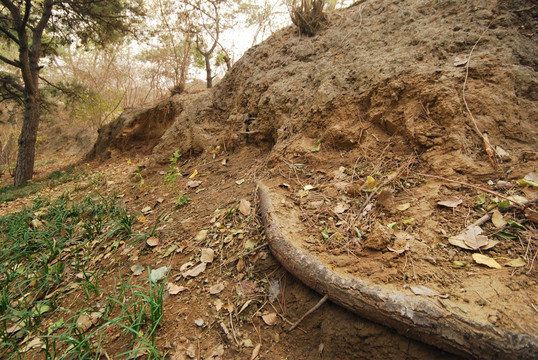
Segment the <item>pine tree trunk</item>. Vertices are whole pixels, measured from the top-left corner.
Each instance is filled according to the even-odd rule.
[[[18,140],[19,148],[15,173],[14,186],[19,186],[25,183],[32,178],[34,169],[35,153],[35,148],[40,117],[40,112],[39,105],[40,101],[39,92],[35,94],[26,94],[25,103],[25,108],[23,124],[20,136]]]

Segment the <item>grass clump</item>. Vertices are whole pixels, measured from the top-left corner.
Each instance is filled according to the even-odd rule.
[[[69,166],[62,170],[52,172],[47,178],[33,182],[29,182],[21,186],[17,187],[10,185],[4,187],[0,187],[0,204],[6,202],[12,201],[18,198],[24,197],[35,194],[48,187],[57,186],[72,181],[76,181],[83,175],[83,171],[73,166]]]
[[[122,285],[122,292],[109,294],[101,287],[100,280],[104,275],[106,268],[95,269],[92,259],[101,248],[108,253],[118,248],[121,241],[136,237],[132,232],[133,218],[111,198],[94,195],[77,202],[72,202],[67,194],[53,201],[47,198],[37,198],[32,206],[0,218],[0,359],[17,359],[29,356],[28,351],[35,357],[37,352],[41,352],[47,359],[99,359],[106,340],[106,331],[113,327],[133,335],[132,344],[139,344],[123,354],[133,358],[143,349],[147,349],[152,359],[160,358],[155,346],[155,333],[163,317],[163,302],[164,285],[149,282],[149,288],[132,285],[128,283]],[[64,316],[74,311],[64,308],[73,292],[86,295],[88,308],[78,310],[64,321]],[[29,346],[35,339],[37,347],[32,350]],[[96,299],[105,299],[105,303],[100,302]],[[72,280],[75,272],[78,279]]]

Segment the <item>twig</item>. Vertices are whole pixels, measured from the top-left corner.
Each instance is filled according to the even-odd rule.
[[[289,325],[293,325],[294,324],[278,311],[272,303],[269,303],[269,304],[274,310],[277,315],[285,322]],[[297,328],[300,330],[304,333],[307,334],[307,331],[301,328]]]
[[[462,95],[463,101],[468,112],[474,125],[475,130],[482,139],[485,144],[496,153],[495,149],[491,145],[488,138],[482,133],[478,127],[477,123],[470,109],[466,100],[465,93],[469,72],[469,66],[472,54],[477,45],[482,38],[485,34],[491,25],[496,19],[493,19],[482,33],[478,39],[473,46],[471,50],[467,59],[466,68],[466,73],[462,91]],[[493,159],[490,157],[493,166],[495,167],[494,158]],[[485,150],[488,152],[488,149]]]
[[[257,251],[264,247],[268,246],[268,242],[264,242],[264,243],[243,254],[240,256],[243,256],[244,257],[256,252]],[[228,260],[222,265],[225,266],[238,260],[240,259],[237,257],[233,259]]]
[[[230,322],[231,328],[234,341],[236,342],[237,346],[240,346],[240,344],[237,339],[235,332],[234,326],[233,324],[232,313],[231,311],[229,312]]]
[[[324,303],[328,300],[328,294],[326,294],[317,304],[308,311],[296,322],[287,330],[288,333],[295,329],[306,317],[315,311]]]
[[[515,10],[512,11],[516,12],[525,12],[533,9],[536,5],[531,6],[526,8]]]
[[[516,205],[521,208],[522,208],[526,207],[521,203],[520,203],[501,194],[483,187],[476,185],[468,183],[450,179],[443,177],[435,175],[431,175],[422,173],[418,173],[418,175],[437,179],[453,183],[456,183],[467,187],[474,188],[479,190],[496,196],[510,201]]]
[[[538,254],[538,251],[535,251],[535,253],[531,262],[531,264],[528,271],[525,273],[527,274],[531,273],[532,269],[533,269],[536,258]]]
[[[511,205],[506,207],[501,208],[497,208],[493,210],[492,210],[473,223],[473,226],[480,226],[486,222],[490,219],[494,211],[497,210],[501,212],[502,213],[509,211],[516,208],[518,206]],[[534,203],[538,203],[538,198],[525,202],[521,204],[523,207],[527,207],[532,204]]]

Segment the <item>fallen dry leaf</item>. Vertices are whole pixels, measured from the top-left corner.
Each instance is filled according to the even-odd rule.
[[[245,269],[245,263],[243,259],[241,259],[243,258],[239,259],[236,265],[236,269],[239,273],[240,272]]]
[[[221,344],[219,345],[213,349],[210,355],[210,358],[219,358],[223,356],[224,354],[224,346]]]
[[[177,294],[186,290],[188,290],[188,288],[186,287],[177,285],[172,283],[168,283],[167,286],[168,293],[171,295],[177,295]]]
[[[195,188],[199,186],[200,184],[201,186],[202,181],[189,180],[186,185],[186,187],[191,188]]]
[[[195,237],[195,241],[203,241],[207,238],[208,232],[208,230],[206,229],[204,230],[200,230]]]
[[[467,55],[457,55],[454,60],[454,66],[457,67],[462,66],[468,63],[468,59]]]
[[[216,284],[210,287],[209,292],[211,295],[215,295],[218,294],[223,291],[225,287],[223,283],[218,283],[220,284]]]
[[[496,154],[489,140],[488,136],[486,132],[485,131],[482,135],[483,137],[483,141],[486,153],[487,154],[491,164],[494,169],[496,166],[496,161],[495,154]]]
[[[462,200],[457,198],[452,198],[442,201],[440,201],[437,203],[438,205],[450,208],[454,208],[461,204],[462,202]]]
[[[505,266],[514,267],[523,267],[527,265],[525,261],[523,259],[519,258],[515,259],[514,259],[505,264]]]
[[[179,270],[181,271],[179,272],[184,272],[187,268],[191,267],[195,264],[194,263],[189,261],[190,262],[185,263],[181,266]]]
[[[464,239],[465,244],[469,246],[471,249],[475,250],[487,245],[488,245],[489,241],[487,236],[481,235],[482,229],[478,226],[469,226],[466,231]]]
[[[131,267],[131,271],[132,271],[134,276],[140,276],[143,272],[145,268],[142,265],[136,264],[132,266]]]
[[[157,269],[151,270],[150,275],[150,279],[152,282],[156,282],[161,280],[165,278],[167,275],[170,269],[168,267],[164,266]]]
[[[387,247],[388,250],[395,253],[399,255],[409,250],[410,248],[409,242],[407,242],[405,247],[401,249],[394,249],[390,247]]]
[[[465,249],[472,250],[476,250],[490,245],[490,241],[487,236],[481,235],[482,230],[479,226],[475,226],[471,225],[465,229],[462,233],[448,239],[451,244]],[[493,243],[489,248],[493,247],[496,243]]]
[[[255,360],[258,356],[261,349],[261,344],[257,344],[255,348],[253,350],[250,360]]]
[[[496,228],[500,228],[504,227],[507,223],[504,219],[503,216],[498,209],[495,209],[491,217],[491,220],[493,224]]]
[[[213,303],[215,306],[217,312],[219,312],[222,308],[224,304],[221,299],[216,299]]]
[[[477,253],[473,253],[472,256],[474,261],[479,264],[485,265],[489,267],[498,269],[502,268],[500,264],[497,263],[494,259],[482,254]]]
[[[265,323],[270,326],[272,326],[276,324],[278,319],[278,317],[276,313],[268,313],[270,314],[263,315],[262,318]]]
[[[239,210],[243,215],[247,216],[250,214],[251,210],[251,203],[245,199],[242,199],[239,204]]]
[[[42,340],[38,337],[37,337],[33,339],[28,343],[28,344],[21,349],[22,352],[26,352],[30,350],[31,349],[38,347],[44,347],[44,344]]]
[[[160,243],[158,238],[154,236],[153,236],[149,238],[148,238],[146,242],[148,246],[153,247],[157,246]]]
[[[37,219],[33,219],[30,223],[31,227],[36,228],[40,227],[42,224],[42,222],[41,221]]]
[[[253,343],[251,339],[245,339],[243,342],[243,346],[249,348],[250,348],[254,347]]]
[[[406,210],[410,207],[410,203],[405,203],[401,204],[396,207],[397,209],[397,210],[401,211],[405,211]]]
[[[337,214],[339,214],[343,213],[348,210],[349,210],[349,205],[345,203],[339,202],[341,203],[338,203],[336,207],[335,207],[333,211]]]
[[[203,248],[201,251],[201,256],[200,260],[204,263],[211,263],[214,259],[215,253],[213,249],[209,248]]]
[[[202,263],[187,271],[186,271],[182,274],[185,278],[190,277],[195,277],[199,275],[205,271],[206,269],[206,264],[207,263],[203,262]]]
[[[86,315],[83,315],[79,316],[76,323],[76,327],[82,332],[84,332],[90,328],[93,324],[92,320],[91,320],[90,316]]]
[[[152,208],[149,206],[145,206],[147,207],[142,208],[141,212],[145,215],[147,215],[152,212]]]
[[[196,346],[194,344],[190,344],[188,348],[186,350],[186,355],[190,358],[194,359],[196,356]]]

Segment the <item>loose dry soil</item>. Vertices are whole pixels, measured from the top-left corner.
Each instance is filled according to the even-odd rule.
[[[300,37],[295,28],[286,28],[248,51],[214,89],[200,93],[176,95],[154,106],[130,110],[102,130],[95,145],[83,163],[91,175],[81,184],[67,184],[46,191],[50,196],[79,188],[117,195],[129,211],[139,216],[136,231],[146,231],[157,224],[158,247],[139,244],[135,250],[123,246],[107,257],[98,252],[93,267],[113,266],[102,282],[110,288],[119,271],[129,275],[131,265],[172,267],[168,281],[188,289],[165,298],[165,317],[157,335],[159,347],[171,359],[250,359],[254,346],[261,343],[260,359],[455,359],[459,357],[410,339],[380,324],[370,322],[328,302],[288,334],[285,330],[322,297],[293,278],[270,254],[256,208],[255,188],[258,181],[264,181],[280,201],[275,204],[294,240],[333,269],[412,295],[412,286],[423,286],[438,294],[430,299],[450,311],[508,330],[538,336],[538,243],[535,202],[523,210],[517,207],[503,214],[503,220],[516,222],[499,227],[488,221],[481,226],[490,243],[498,241],[491,249],[467,250],[448,241],[508,197],[521,203],[538,198],[537,187],[517,183],[526,176],[536,179],[538,164],[538,77],[537,6],[531,1],[371,1],[329,14],[328,26],[313,37]],[[184,263],[199,264],[202,248],[213,248],[216,257],[201,275],[184,278]],[[172,188],[164,180],[173,151],[182,154],[178,163],[179,178]],[[122,338],[113,333],[105,345],[110,354],[121,353]],[[481,253],[497,260],[499,269],[475,263],[472,253]],[[2,216],[32,201],[31,197],[0,205]],[[175,205],[178,191],[191,200],[179,210]],[[497,154],[489,155],[482,135],[486,135]],[[441,206],[438,202],[457,199],[455,207]],[[172,255],[161,257],[171,245],[179,246]],[[223,284],[222,292],[210,294],[213,285]],[[503,266],[516,259],[522,260],[519,267]],[[142,209],[149,205],[151,212],[142,217]],[[275,323],[266,320],[277,313]],[[201,317],[203,326],[194,324]]]

